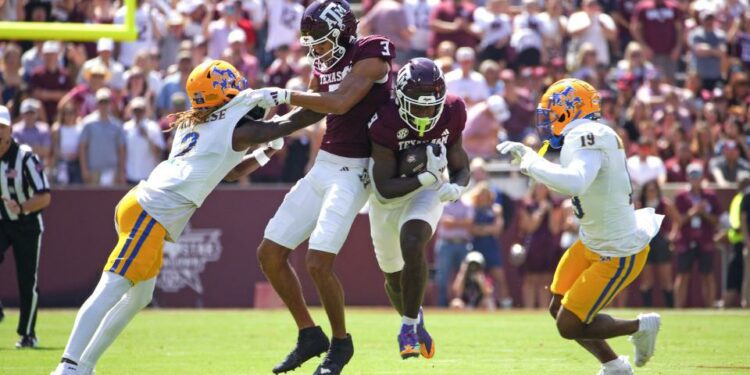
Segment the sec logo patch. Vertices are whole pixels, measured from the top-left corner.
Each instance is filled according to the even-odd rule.
[[[397,133],[397,137],[400,141],[401,140],[407,137],[409,132],[407,128],[401,128]]]

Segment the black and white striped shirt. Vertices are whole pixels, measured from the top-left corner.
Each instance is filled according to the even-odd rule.
[[[49,182],[44,172],[42,163],[29,146],[25,145],[19,145],[16,141],[12,141],[10,147],[2,158],[0,158],[0,196],[5,200],[14,200],[20,205],[31,198],[36,194],[49,192]],[[3,201],[0,204],[0,220],[18,220],[21,215],[12,213]],[[32,212],[24,216],[34,216],[39,214],[39,212]]]

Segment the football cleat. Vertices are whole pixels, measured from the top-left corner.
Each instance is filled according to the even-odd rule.
[[[15,345],[17,349],[31,348],[32,349],[37,348],[38,342],[37,338],[33,335],[22,335],[16,345]]]
[[[316,326],[303,329],[299,331],[297,343],[295,347],[284,360],[273,368],[272,372],[275,374],[284,373],[295,369],[299,367],[308,360],[313,357],[318,357],[329,349],[329,342],[328,338],[319,326]]]
[[[650,313],[646,314],[641,314],[638,316],[639,324],[639,330],[629,338],[630,342],[634,344],[635,350],[634,362],[637,367],[641,367],[645,365],[654,354],[656,339],[660,326],[660,315],[656,313]]]
[[[423,357],[429,359],[433,357],[435,353],[435,344],[432,338],[426,329],[424,324],[423,309],[420,307],[418,319],[420,320],[417,326],[417,334],[420,346],[420,352]]]
[[[413,357],[418,357],[421,352],[419,338],[416,331],[415,326],[411,325],[403,324],[400,332],[398,336],[399,349],[402,359],[405,359]]]
[[[634,372],[628,361],[628,356],[620,356],[615,364],[610,366],[606,366],[602,365],[601,369],[598,373],[598,375],[634,375]]]
[[[65,362],[60,362],[54,371],[49,374],[52,375],[78,375],[82,373],[78,371],[78,366],[74,364]]]
[[[316,369],[313,375],[337,375],[341,373],[345,365],[349,362],[353,355],[353,345],[351,335],[347,334],[347,338],[343,339],[333,338],[327,354],[323,361]]]

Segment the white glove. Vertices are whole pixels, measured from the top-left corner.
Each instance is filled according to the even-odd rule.
[[[268,147],[274,150],[279,150],[283,148],[284,144],[284,139],[285,138],[281,137],[267,143]]]
[[[291,92],[288,90],[275,87],[271,87],[265,88],[258,89],[253,92],[260,96],[260,99],[257,104],[264,108],[268,108],[273,107],[284,104],[288,104],[290,100],[290,96]]]
[[[528,170],[530,165],[539,158],[538,154],[536,153],[529,147],[517,142],[505,141],[497,146],[497,150],[502,154],[506,154],[510,153],[513,157],[512,164],[518,165],[522,173],[528,175]]]
[[[505,141],[497,146],[497,151],[503,154],[511,153],[514,159],[521,159],[528,153],[533,153],[532,149],[518,142]]]
[[[466,187],[453,183],[444,183],[439,187],[438,192],[441,202],[452,202],[458,200],[462,194]]]
[[[433,147],[438,147],[433,144],[425,148],[427,160],[425,170],[417,176],[422,186],[430,186],[441,180],[442,172],[447,165],[446,147],[440,143],[440,156],[434,156]]]

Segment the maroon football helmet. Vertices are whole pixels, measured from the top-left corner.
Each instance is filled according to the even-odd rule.
[[[346,49],[356,39],[357,21],[348,4],[345,0],[316,0],[305,9],[301,22],[301,36],[300,41],[301,45],[309,48],[308,55],[312,61],[315,69],[320,72],[324,72],[333,67],[346,53]],[[315,52],[313,46],[326,42],[331,42],[334,46],[326,53],[319,55]]]
[[[396,82],[396,97],[399,108],[399,114],[402,120],[413,129],[419,132],[420,136],[434,127],[441,115],[446,97],[446,85],[442,71],[432,60],[425,58],[413,58],[399,70]]]

